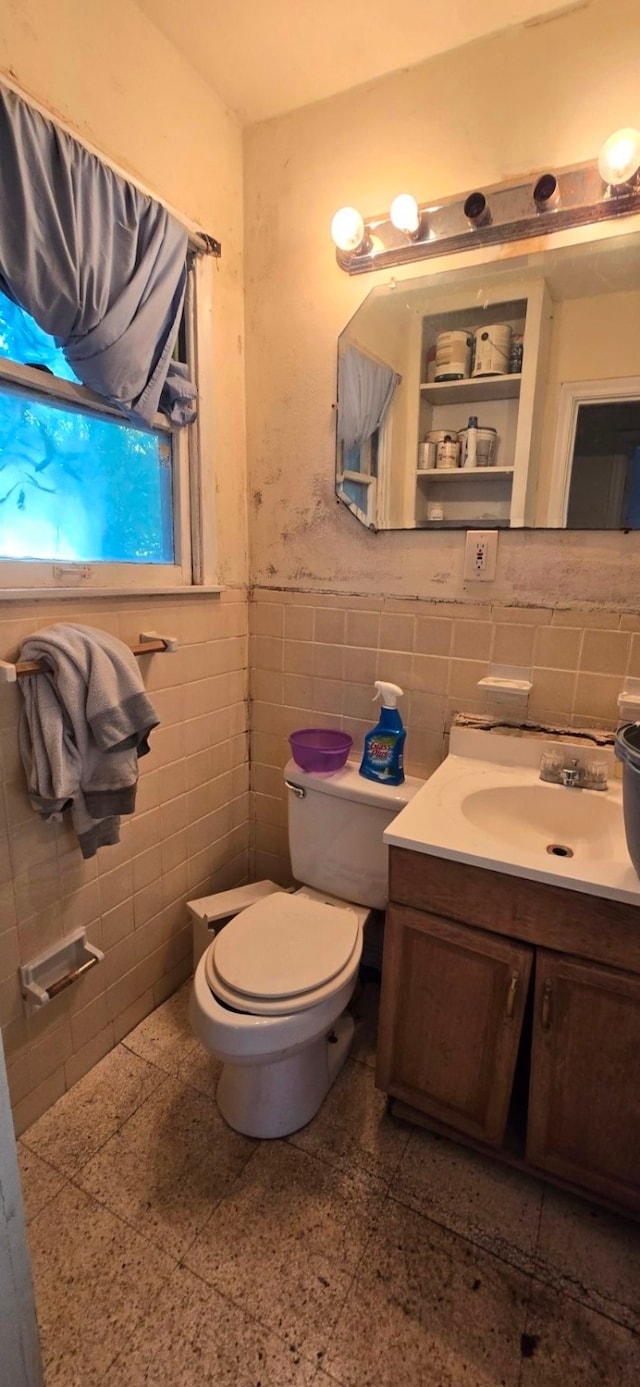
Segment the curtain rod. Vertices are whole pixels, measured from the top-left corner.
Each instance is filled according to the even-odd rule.
[[[43,118],[62,130],[121,178],[133,186],[144,195],[151,198],[157,202],[187,230],[189,248],[197,254],[221,257],[221,243],[217,238],[201,230],[190,222],[162,197],[152,190],[140,179],[107,155],[60,116],[51,112],[44,104],[21,86],[10,73],[0,69],[0,81],[4,87],[12,92],[38,112]]]

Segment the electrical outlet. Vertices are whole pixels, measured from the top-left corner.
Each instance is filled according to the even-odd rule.
[[[498,534],[496,530],[483,531],[479,530],[467,530],[464,563],[464,581],[491,581],[495,579],[497,558]]]

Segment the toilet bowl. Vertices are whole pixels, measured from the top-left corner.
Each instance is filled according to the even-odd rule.
[[[305,1125],[318,1110],[347,1056],[355,1027],[351,1017],[342,1015],[354,991],[362,950],[363,926],[370,912],[303,889],[295,893],[277,892],[245,910],[230,922],[204,953],[196,970],[190,1008],[191,1026],[203,1045],[223,1066],[217,1089],[217,1105],[224,1119],[236,1130],[253,1137],[283,1137]]]
[[[329,776],[312,775],[289,762],[283,774],[289,795],[289,844],[294,877],[305,885],[291,894],[265,882],[190,903],[200,939],[211,924],[218,930],[197,963],[190,1005],[192,1031],[222,1067],[216,1097],[221,1115],[235,1130],[258,1139],[283,1137],[305,1125],[316,1114],[348,1054],[355,1025],[345,1010],[354,990],[363,947],[363,930],[372,910],[383,910],[387,900],[387,851],[383,841],[383,830],[424,783],[410,777],[399,787],[365,781],[352,762]]]

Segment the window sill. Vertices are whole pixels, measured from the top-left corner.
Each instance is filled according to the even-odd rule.
[[[159,597],[192,597],[221,594],[225,589],[224,585],[179,586],[146,588],[141,586],[135,587],[109,587],[55,586],[46,587],[16,588],[0,589],[0,603],[5,601],[64,600],[85,601],[95,598],[103,598],[135,597],[145,601]]]

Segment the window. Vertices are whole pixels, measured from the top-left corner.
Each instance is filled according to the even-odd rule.
[[[342,469],[339,488],[343,498],[367,524],[374,524],[376,517],[376,484],[378,473],[378,459],[380,431],[377,427],[373,433],[363,444],[341,445],[342,459]]]
[[[20,307],[0,293],[0,585],[10,589],[66,587],[155,589],[188,586],[193,582],[191,559],[189,452],[194,426],[175,428],[159,415],[151,429],[133,424],[80,384],[56,344]],[[190,316],[193,293],[188,293],[185,313]],[[187,322],[182,342],[193,334]]]

